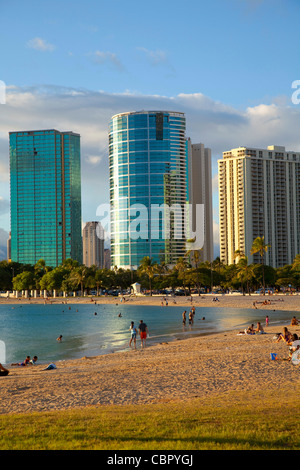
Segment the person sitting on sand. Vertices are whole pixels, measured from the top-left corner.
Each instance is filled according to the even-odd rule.
[[[254,329],[254,324],[253,324],[247,328],[244,329],[244,331],[241,331],[237,334],[241,335],[245,334],[246,335],[253,335],[255,334]]]
[[[250,325],[252,326],[249,326],[247,330],[245,330],[245,333],[249,335],[254,335],[255,333],[254,328],[254,324]]]
[[[34,356],[33,359],[32,358],[29,362],[30,365],[35,365],[38,359],[38,357],[36,356]]]
[[[293,354],[293,353],[299,349],[300,349],[300,341],[297,334],[293,334],[291,338],[291,340],[289,344],[289,359],[290,361]]]
[[[298,321],[294,315],[291,321],[291,326],[295,326],[298,325]]]
[[[256,334],[265,334],[264,330],[260,322],[257,322],[257,327],[255,331]]]
[[[9,370],[3,367],[1,363],[0,364],[0,376],[7,376],[9,374]]]
[[[15,366],[25,366],[29,364],[30,362],[30,356],[27,356],[25,360],[21,363],[13,363],[10,365]]]
[[[276,342],[280,342],[282,340],[286,342],[287,343],[289,343],[291,339],[291,334],[287,328],[288,327],[284,327],[283,329],[283,333],[279,335],[279,336]]]

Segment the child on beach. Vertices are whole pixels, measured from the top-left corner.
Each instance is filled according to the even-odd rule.
[[[30,356],[27,356],[25,360],[21,363],[13,363],[10,365],[15,366],[25,366],[29,364],[30,362]]]

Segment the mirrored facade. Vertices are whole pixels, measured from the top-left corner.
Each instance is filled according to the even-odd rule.
[[[64,259],[71,258],[82,263],[81,206],[80,139],[80,135],[70,132],[60,132],[56,130],[40,130],[24,132],[13,132],[9,133],[10,143],[10,171],[11,193],[11,261],[34,265],[39,259],[45,259],[46,265],[55,266],[61,264]]]
[[[178,258],[185,254],[184,221],[183,213],[186,200],[186,169],[187,165],[185,132],[186,124],[184,113],[161,111],[142,111],[125,113],[113,116],[110,122],[109,137],[110,196],[111,212],[111,265],[125,268],[134,269],[139,266],[143,257],[148,256],[158,263],[174,264]],[[168,217],[163,218],[167,209],[173,209],[168,213]]]

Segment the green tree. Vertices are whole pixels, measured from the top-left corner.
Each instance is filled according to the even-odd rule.
[[[253,265],[249,265],[248,262],[248,257],[246,256],[242,256],[244,257],[240,257],[239,261],[236,266],[237,266],[237,270],[236,274],[238,281],[239,279],[242,285],[243,293],[244,295],[244,285],[246,282],[247,290],[248,294],[250,295],[249,283],[253,278],[254,273],[253,270]]]
[[[69,275],[69,270],[62,266],[58,266],[58,267],[44,274],[44,275],[40,280],[40,288],[44,290],[50,290],[48,291],[57,290],[63,290],[62,286],[63,284],[64,279]]]
[[[13,289],[17,291],[28,290],[34,289],[35,287],[35,278],[34,273],[26,271],[24,271],[13,278]]]
[[[293,271],[300,271],[300,254],[298,254],[293,261],[292,267]]]
[[[86,266],[82,265],[83,266],[78,266],[73,268],[70,273],[68,280],[72,288],[73,289],[77,289],[80,284],[81,295],[85,294],[84,293],[84,286],[86,278],[88,273],[88,269]]]
[[[262,237],[257,237],[253,242],[252,247],[250,253],[253,254],[257,253],[261,256],[262,264],[263,279],[262,281],[263,289],[263,293],[265,296],[265,282],[264,253],[268,251],[268,249],[270,246],[270,244],[265,244],[264,236]]]
[[[175,268],[177,270],[178,274],[178,279],[182,280],[183,285],[185,293],[186,296],[186,277],[188,266],[187,262],[183,257],[179,257],[181,258],[178,258]]]
[[[152,280],[154,276],[154,275],[157,271],[157,263],[152,260],[153,259],[148,256],[147,256],[142,259],[142,260],[140,265],[138,269],[139,273],[144,274],[148,277],[150,293],[151,297],[152,295]]]

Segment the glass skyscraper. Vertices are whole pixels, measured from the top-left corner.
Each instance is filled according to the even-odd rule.
[[[134,269],[138,267],[143,257],[148,256],[158,263],[174,264],[180,256],[185,255],[184,222],[183,213],[187,198],[186,191],[186,171],[187,167],[185,130],[186,126],[185,115],[179,112],[157,111],[142,111],[117,114],[110,120],[109,139],[110,196],[111,218],[111,265],[125,268]],[[168,212],[168,217],[163,218],[168,208],[175,209]]]
[[[23,132],[10,132],[10,172],[11,194],[11,259],[16,262],[33,265],[40,259],[44,259],[47,265],[54,267],[62,263],[64,259],[71,258],[82,263],[81,191],[80,148],[80,135],[70,132],[60,132],[56,130],[38,130]]]

